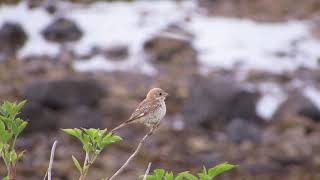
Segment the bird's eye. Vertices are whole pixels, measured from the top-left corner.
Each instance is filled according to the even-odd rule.
[[[163,93],[159,93],[160,97],[162,94]]]

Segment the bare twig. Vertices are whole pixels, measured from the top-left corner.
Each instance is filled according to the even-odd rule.
[[[55,153],[56,146],[58,142],[59,141],[55,140],[52,147],[51,152],[49,164],[47,171],[44,178],[42,179],[45,180],[48,175],[48,180],[51,180],[52,177],[51,176],[52,167]]]
[[[156,126],[153,128],[142,138],[133,154],[129,157],[125,163],[120,167],[116,173],[111,176],[108,180],[112,180],[117,176],[127,167],[129,163],[136,155],[139,151],[141,147],[147,138],[151,135],[152,135],[153,132],[157,126]]]
[[[151,162],[149,163],[144,176],[143,180],[146,180],[147,178],[147,176],[149,173],[151,166],[152,163]]]

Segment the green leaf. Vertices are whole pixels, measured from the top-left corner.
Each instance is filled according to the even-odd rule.
[[[17,108],[19,112],[22,108],[23,107],[24,107],[27,101],[25,100],[21,101],[19,104],[18,102]]]
[[[14,133],[15,136],[17,136],[25,129],[28,124],[28,122],[24,121],[19,118],[15,120],[19,120],[20,122],[18,126],[17,125],[17,129]]]
[[[9,180],[8,176],[7,176],[2,179],[3,180]]]
[[[158,180],[156,176],[152,175],[147,175],[146,180]],[[144,175],[143,175],[139,178],[143,179],[144,177]]]
[[[165,170],[163,169],[155,169],[154,172],[155,177],[156,175],[157,180],[162,180],[163,177],[165,173]]]
[[[81,139],[81,134],[82,134],[80,129],[76,128],[72,129],[61,129],[62,131],[70,135],[79,138],[77,139]]]
[[[13,133],[12,132],[4,131],[0,134],[1,135],[0,138],[0,142],[4,143],[4,144],[8,143],[8,141],[12,139],[13,135]]]
[[[197,174],[199,175],[200,180],[212,180],[212,179],[209,175],[202,173]]]
[[[10,157],[10,162],[14,162],[14,164],[17,160],[17,156],[18,157],[17,153],[13,150],[14,151],[11,151],[9,155]]]
[[[17,160],[20,160],[22,158],[26,151],[25,150],[23,151],[18,154]]]
[[[236,165],[234,165],[226,163],[222,163],[218,165],[217,165],[214,167],[209,169],[208,171],[208,175],[212,178],[213,178],[220,174],[224,172],[232,169],[236,167]]]
[[[168,173],[170,172],[166,172],[165,177],[164,175],[164,180],[173,180],[174,179],[174,175],[173,172]]]
[[[179,173],[175,179],[176,180],[183,180],[184,178],[188,180],[198,180],[198,178],[187,171]]]
[[[81,174],[83,172],[82,169],[82,168],[80,164],[76,158],[72,155],[72,159],[74,164]]]

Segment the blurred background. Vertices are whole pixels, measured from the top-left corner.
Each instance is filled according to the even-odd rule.
[[[76,180],[78,175],[71,159],[72,154],[79,158],[83,156],[80,143],[60,132],[59,128],[85,127],[112,128],[126,120],[151,87],[160,87],[169,92],[170,96],[167,101],[167,115],[156,133],[149,139],[139,154],[119,179],[134,180],[144,172],[149,162],[153,162],[152,169],[160,167],[177,171],[189,170],[196,173],[203,165],[210,166],[226,161],[240,165],[237,169],[222,175],[217,179],[250,180],[284,180],[320,180],[320,86],[320,0],[297,1],[293,0],[153,0],[110,1],[106,0],[73,0],[69,1],[49,0],[1,0],[0,11],[0,100],[29,100],[21,115],[30,122],[22,137],[17,143],[20,149],[28,149],[18,168],[19,179],[27,180],[42,179],[47,168],[51,145],[55,139],[59,141],[53,171],[55,180]],[[99,179],[113,174],[134,150],[138,142],[147,130],[142,125],[133,125],[118,131],[125,140],[108,147],[88,175],[90,180]],[[5,174],[4,163],[0,162],[0,178]]]

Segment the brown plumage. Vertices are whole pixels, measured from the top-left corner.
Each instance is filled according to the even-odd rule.
[[[142,123],[151,128],[159,124],[160,122],[163,118],[166,113],[166,109],[165,100],[168,95],[165,91],[159,88],[152,88],[148,93],[145,99],[140,103],[136,109],[132,114],[129,119],[122,123],[111,131],[112,132],[129,124],[138,122]]]

